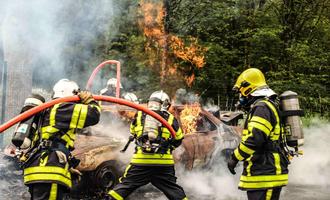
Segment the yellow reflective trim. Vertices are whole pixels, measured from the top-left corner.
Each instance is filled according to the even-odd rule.
[[[60,130],[52,126],[45,126],[47,127],[43,127],[41,128],[42,136],[41,134],[42,139],[49,139],[53,134],[54,133],[58,132]]]
[[[275,127],[273,131],[273,133],[271,136],[271,140],[278,140],[280,132],[280,121],[279,116],[277,110],[272,103],[269,102],[264,100],[265,101],[261,101],[267,104],[266,105],[271,109],[274,114],[276,119],[276,123]],[[274,137],[273,135],[274,133],[275,135]]]
[[[255,121],[253,122],[258,122],[262,124],[271,131],[273,128],[273,127],[269,121],[261,117],[257,116],[253,116],[250,121],[250,122]]]
[[[142,126],[141,121],[142,123],[142,111],[138,111],[137,120],[136,118],[137,126]]]
[[[250,155],[254,153],[255,151],[246,146],[242,143],[240,143],[239,147],[244,153],[245,151],[245,153]]]
[[[175,137],[176,135],[175,139],[178,140],[182,139],[184,136],[184,135],[181,128],[179,126],[178,132],[177,130]]]
[[[75,137],[74,130],[72,129],[70,130],[60,138],[63,140],[67,143],[66,146],[72,147],[74,146],[74,142],[76,135]]]
[[[124,200],[124,198],[116,192],[113,190],[111,190],[108,194],[110,195],[117,200]]]
[[[50,193],[49,200],[56,200],[57,198],[57,184],[56,183],[52,183]]]
[[[78,128],[77,127],[78,121],[82,107],[82,104],[75,104],[74,109],[72,113],[71,120],[69,128],[72,129]]]
[[[91,106],[89,107],[95,108],[100,112],[101,112],[101,108],[99,102],[97,105],[93,104],[89,104],[85,106]]]
[[[245,142],[251,135],[252,137],[252,126],[250,131],[246,129],[243,130],[242,135],[243,133],[242,137],[242,141]]]
[[[77,128],[80,129],[84,128],[85,123],[88,111],[88,105],[82,105],[81,112],[79,116],[79,118]]]
[[[244,182],[240,181],[239,184],[239,188],[248,188],[252,189],[263,188],[268,188],[284,186],[288,184],[288,180],[284,180],[286,181],[278,181],[262,182]]]
[[[280,157],[278,153],[273,153],[275,166],[276,170],[276,174],[279,175],[277,174],[281,174],[281,168],[280,161]]]
[[[170,154],[141,154],[135,153],[137,154],[133,154],[133,158],[140,159],[173,159],[173,156]]]
[[[249,131],[250,129],[253,130],[251,129],[256,128],[260,130],[266,134],[268,137],[270,133],[270,131],[267,127],[262,124],[255,122],[249,122],[248,125]]]
[[[156,160],[150,159],[134,159],[134,157],[131,161],[132,164],[146,164],[161,165],[172,165],[174,164],[174,160],[170,160],[160,159]]]
[[[244,157],[240,154],[238,149],[237,148],[234,150],[234,154],[237,159],[241,161],[244,160]]]
[[[48,160],[48,154],[47,156],[41,159],[40,160],[40,164],[38,165],[42,166],[45,166],[47,164]],[[41,155],[42,158],[43,156],[46,152],[43,152]]]
[[[276,181],[287,181],[288,179],[288,174],[282,174],[280,175],[267,175],[251,176],[245,176],[243,174],[240,178],[241,181],[248,182],[259,182]]]
[[[271,200],[272,195],[273,191],[273,189],[268,189],[266,193],[266,200]]]
[[[251,160],[249,159],[247,160],[248,164],[246,168],[247,176],[251,176],[251,168],[253,164]]]
[[[126,168],[124,173],[122,177],[119,178],[119,182],[122,182],[122,178],[125,178],[127,175],[128,171],[131,167],[132,165],[129,164]]]
[[[188,200],[188,198],[186,197],[181,200]]]
[[[24,183],[27,184],[31,183],[32,182],[49,181],[56,181],[60,182],[64,184],[71,189],[72,185],[71,179],[69,179],[60,174],[31,174],[29,175],[24,175]]]
[[[57,110],[60,104],[55,104],[51,110],[50,116],[50,120],[49,122],[50,124],[48,125],[53,126],[55,125],[55,118]]]
[[[31,167],[24,169],[24,175],[27,175],[37,173],[53,173],[62,174],[68,178],[71,178],[70,172],[63,168],[55,166],[44,166],[46,167],[34,166],[36,167]]]

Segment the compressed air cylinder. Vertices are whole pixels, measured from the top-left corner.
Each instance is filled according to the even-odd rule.
[[[145,120],[144,131],[144,132],[148,134],[148,139],[151,141],[156,139],[158,135],[158,129],[161,125],[156,119],[149,115],[147,115]]]
[[[288,145],[292,147],[297,147],[303,145],[304,141],[304,137],[301,118],[300,118],[302,111],[299,106],[298,94],[292,91],[286,91],[280,95],[281,105],[281,109],[284,113],[284,120],[285,128],[284,126],[287,141]]]

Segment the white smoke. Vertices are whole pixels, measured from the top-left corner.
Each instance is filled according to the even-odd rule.
[[[289,180],[290,184],[296,184],[317,185],[330,188],[330,157],[328,152],[330,137],[330,123],[326,124],[314,124],[310,127],[304,129],[305,137],[305,143],[302,148],[304,155],[294,158],[290,167],[290,173]]]
[[[327,150],[329,145],[330,137],[330,124],[314,120],[317,122],[307,128],[304,128],[305,138],[305,144],[302,149],[304,150],[304,155],[293,159],[292,163],[289,167],[289,185],[283,189],[281,196],[282,199],[329,199],[330,195],[329,189],[330,185],[330,157]],[[217,166],[213,166],[214,169],[208,170],[186,171],[181,168],[177,170],[178,181],[184,189],[189,199],[195,200],[199,199],[208,200],[236,200],[247,199],[246,192],[241,191],[237,188],[239,180],[239,177],[242,171],[242,165],[236,168],[237,175],[231,175],[228,170],[226,164],[223,162],[219,162]]]
[[[3,40],[5,56],[5,60],[19,59],[25,61],[21,63],[28,73],[33,67],[34,79],[40,84],[51,85],[61,78],[69,78],[79,82],[85,84],[91,71],[76,71],[83,66],[76,66],[94,59],[96,64],[103,60],[96,60],[98,55],[94,55],[93,43],[101,37],[109,38],[115,34],[117,28],[113,23],[113,19],[116,13],[115,5],[112,0],[83,1],[81,0],[34,0],[30,1],[18,0],[2,1],[0,4],[0,19],[1,35]],[[85,70],[90,66],[84,66]]]

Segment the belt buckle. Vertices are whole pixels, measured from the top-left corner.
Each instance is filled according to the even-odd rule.
[[[42,144],[42,147],[48,148],[46,147],[51,147],[52,143],[52,141],[48,140],[44,140]]]

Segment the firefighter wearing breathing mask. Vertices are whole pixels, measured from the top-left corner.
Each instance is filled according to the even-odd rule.
[[[239,145],[234,151],[227,164],[229,169],[232,174],[236,174],[235,167],[239,161],[243,161],[243,170],[239,184],[239,189],[247,191],[248,200],[278,200],[283,186],[287,185],[288,181],[288,162],[286,157],[283,153],[281,145],[282,135],[280,124],[279,107],[276,93],[268,87],[264,75],[259,69],[253,68],[249,68],[240,74],[234,86],[234,91],[238,92],[240,96],[239,103],[239,107],[248,112],[245,123],[241,141]]]
[[[161,123],[149,115],[139,111],[132,122],[130,128],[130,133],[134,136],[136,145],[135,152],[130,163],[126,169],[124,174],[120,179],[120,183],[110,190],[108,194],[107,199],[123,200],[138,188],[149,183],[153,184],[153,185],[164,193],[168,199],[177,200],[187,199],[183,188],[176,183],[176,179],[174,166],[174,162],[172,154],[173,149],[177,147],[181,144],[183,138],[183,134],[178,122],[173,115],[168,112],[170,105],[170,98],[164,91],[157,91],[152,93],[148,102],[148,108],[160,115],[171,125],[176,132],[174,139],[171,135],[168,129],[164,127]]]
[[[100,116],[100,108],[98,104],[93,98],[91,93],[87,91],[79,91],[78,85],[74,82],[67,79],[61,79],[54,85],[52,99],[71,96],[77,91],[80,98],[80,102],[65,102],[57,104],[43,112],[41,125],[38,127],[40,138],[40,144],[34,153],[24,165],[24,182],[29,188],[32,200],[42,200],[46,199],[55,200],[60,200],[64,198],[64,193],[68,192],[72,185],[71,178],[71,173],[81,173],[74,168],[79,164],[79,160],[72,157],[70,152],[74,149],[74,141],[78,132],[85,127],[97,124]]]

